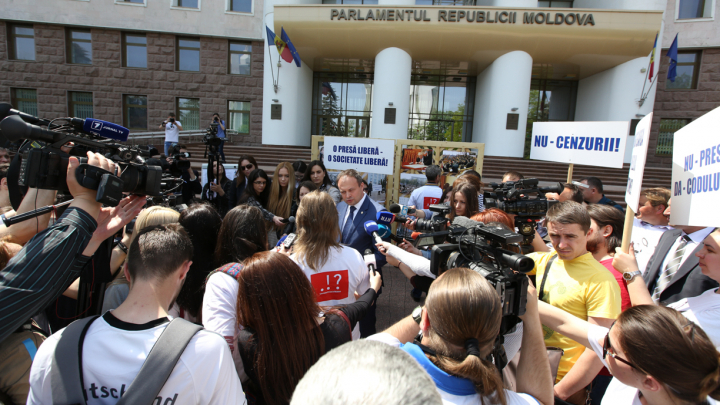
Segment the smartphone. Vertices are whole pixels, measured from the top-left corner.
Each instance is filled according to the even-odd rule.
[[[290,249],[294,243],[294,242],[296,238],[296,234],[294,233],[290,233],[286,238],[283,243],[284,248],[286,249]]]

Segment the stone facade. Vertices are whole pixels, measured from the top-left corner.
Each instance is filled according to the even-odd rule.
[[[93,117],[119,124],[123,123],[123,95],[146,95],[148,99],[148,131],[157,131],[160,124],[175,107],[177,97],[200,99],[200,126],[210,122],[213,113],[218,111],[224,120],[228,121],[227,110],[229,100],[251,102],[249,135],[233,137],[236,144],[259,145],[262,140],[263,41],[249,42],[252,46],[251,76],[227,74],[229,40],[225,38],[200,37],[200,72],[178,72],[175,65],[175,35],[147,31],[147,69],[122,68],[122,31],[92,28],[92,65],[68,65],[65,54],[65,26],[34,23],[36,61],[8,60],[7,23],[0,20],[0,102],[11,102],[11,88],[31,88],[37,90],[38,115],[44,118],[68,116],[68,91],[93,92]]]
[[[689,90],[666,90],[667,72],[669,59],[665,55],[668,49],[663,49],[660,53],[660,65],[656,85],[658,86],[655,100],[653,122],[647,156],[647,166],[656,167],[672,167],[672,155],[657,155],[656,150],[661,119],[669,118],[684,119],[695,119],[720,106],[720,48],[708,48],[702,50],[697,88]]]

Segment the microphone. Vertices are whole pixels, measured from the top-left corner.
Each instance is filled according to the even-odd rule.
[[[379,229],[378,233],[381,238],[385,238],[387,237],[391,239],[393,241],[397,243],[401,243],[403,242],[403,238],[399,237],[391,232],[391,231],[387,226],[382,224],[378,224],[378,229]]]
[[[381,211],[376,213],[376,220],[378,224],[383,224],[389,227],[395,219],[396,215],[385,211]]]
[[[47,125],[51,122],[48,120],[42,119],[20,111],[13,109],[12,105],[8,103],[0,103],[0,120],[1,120],[8,116],[12,115],[16,115],[26,122],[33,124]]]
[[[378,224],[374,221],[366,221],[364,224],[365,231],[374,238],[376,243],[379,243],[383,242],[381,238],[378,234],[379,229]]]
[[[400,214],[400,216],[405,216],[410,215],[416,212],[416,208],[410,208],[409,206],[405,205],[395,204],[391,204],[389,209],[391,213]]]
[[[48,143],[54,143],[66,137],[65,135],[54,131],[44,129],[32,124],[26,123],[19,115],[9,115],[0,122],[0,130],[5,138],[13,142],[14,142],[20,139],[29,139],[41,141]]]
[[[72,118],[71,121],[72,125],[78,130],[87,133],[123,142],[127,142],[130,130],[120,125],[105,121],[91,118],[84,119],[76,118]]]
[[[289,223],[293,223],[295,222],[295,218],[294,216],[290,216],[290,217],[286,219],[282,219],[281,222],[286,224]]]
[[[376,258],[373,252],[369,249],[365,249],[364,254],[364,259],[365,263],[368,268],[368,270],[375,274],[377,265],[376,262]]]

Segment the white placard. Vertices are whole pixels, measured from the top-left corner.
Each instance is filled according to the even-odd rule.
[[[354,169],[360,172],[376,173],[388,175],[392,175],[394,171],[395,140],[390,140],[366,138],[332,137],[325,136],[324,139],[324,152],[323,161],[327,169],[343,170],[346,169]]]
[[[230,164],[224,163],[223,166],[225,170],[226,176],[229,180],[233,180],[237,171],[238,164]],[[204,163],[201,167],[201,171],[200,175],[202,188],[207,182],[207,172],[208,164]]]
[[[531,159],[605,167],[622,168],[629,129],[629,121],[611,122],[533,122],[533,131],[531,143]]]
[[[674,133],[673,148],[672,187],[672,205],[670,223],[674,225],[705,226],[720,226],[720,211],[716,209],[720,196],[720,136],[717,131],[720,126],[720,107],[711,111]]]
[[[625,201],[630,208],[635,212],[638,210],[639,200],[642,184],[646,159],[653,114],[651,113],[641,120],[636,127],[634,141],[632,148],[631,163],[628,176],[627,191],[626,189]]]

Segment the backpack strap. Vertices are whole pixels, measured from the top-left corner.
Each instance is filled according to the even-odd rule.
[[[50,379],[54,403],[61,404],[86,404],[82,370],[82,347],[85,336],[91,324],[99,316],[95,315],[75,321],[65,328],[58,342],[52,358],[52,363],[50,371]]]
[[[546,264],[545,269],[540,287],[539,291],[538,292],[538,297],[542,302],[544,295],[544,288],[549,272],[550,269],[553,263],[557,258],[557,254],[553,256],[546,262]]]
[[[194,335],[204,327],[176,317],[168,325],[158,339],[149,353],[138,374],[129,386],[126,392],[117,403],[117,405],[134,404],[151,404],[165,384],[187,346]]]
[[[242,263],[229,263],[217,269],[210,272],[206,278],[206,282],[213,274],[218,273],[223,273],[228,275],[232,277],[237,280],[237,278],[243,267]]]

